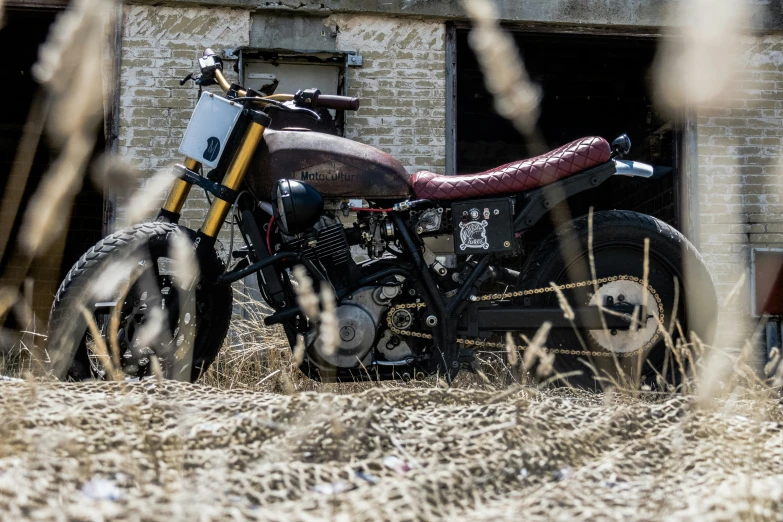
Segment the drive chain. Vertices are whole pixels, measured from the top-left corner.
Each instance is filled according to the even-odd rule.
[[[625,275],[619,275],[549,287],[500,293],[484,294],[471,299],[476,302],[483,301],[493,301],[542,294],[591,286],[599,286],[616,281],[629,281],[644,285],[644,281],[638,277]],[[620,353],[601,351],[554,349],[549,349],[548,353],[567,355],[587,355],[599,357],[605,357],[615,355],[620,358],[631,357],[652,347],[658,340],[660,336],[660,328],[664,323],[665,316],[663,304],[659,295],[651,285],[647,284],[646,288],[653,296],[656,302],[658,313],[658,326],[653,337],[638,349],[630,352]],[[433,334],[394,327],[393,316],[396,311],[404,309],[416,309],[427,308],[425,303],[419,302],[415,303],[403,303],[392,306],[387,313],[387,325],[394,335],[426,339],[433,339]],[[457,343],[473,348],[506,348],[506,343],[498,343],[477,339],[457,338]]]

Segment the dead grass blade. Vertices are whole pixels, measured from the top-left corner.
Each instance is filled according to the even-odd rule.
[[[663,39],[654,65],[657,102],[659,106],[672,112],[720,106],[728,100],[732,86],[741,79],[741,58],[743,50],[743,34],[750,26],[750,3],[734,0],[687,0],[680,3],[672,13],[673,34],[668,38]]]
[[[546,340],[553,325],[549,322],[544,322],[541,326],[525,349],[522,364],[526,371],[530,369],[537,363],[536,370],[536,375],[540,378],[550,375],[552,372],[555,355],[547,352],[545,346]]]
[[[93,349],[99,361],[110,378],[115,381],[120,382],[124,380],[121,370],[119,370],[119,359],[115,360],[110,356],[104,339],[97,325],[93,316],[87,308],[82,305],[82,314],[85,319],[94,344]]]
[[[122,226],[130,226],[148,219],[160,208],[164,196],[171,187],[175,177],[172,169],[167,168],[156,173],[148,179],[141,181],[142,185],[133,195],[125,206],[126,210],[122,220]]]
[[[336,313],[336,303],[334,293],[330,285],[322,285],[320,297],[322,311],[320,316],[319,335],[318,341],[323,352],[328,355],[335,353],[339,338],[339,325]]]
[[[540,88],[531,82],[512,37],[501,29],[498,23],[498,17],[493,3],[488,0],[465,0],[464,5],[469,15],[475,24],[469,36],[469,42],[476,55],[482,70],[487,88],[495,98],[495,108],[499,114],[510,120],[523,135],[530,137],[535,136],[541,95]]]
[[[33,101],[27,123],[24,128],[11,171],[6,184],[0,206],[0,230],[9,232],[0,234],[0,260],[5,254],[13,224],[19,211],[35,155],[33,151],[37,150],[43,134],[44,125],[49,113],[50,99],[44,96]]]
[[[315,292],[310,278],[307,273],[306,269],[302,265],[298,265],[293,268],[293,273],[296,283],[295,290],[297,297],[297,302],[304,313],[310,321],[315,322],[320,318],[320,312],[319,297]]]
[[[72,7],[64,12],[53,25],[47,40],[41,48],[38,61],[33,68],[33,74],[44,87],[51,99],[51,110],[47,125],[50,137],[61,147],[62,151],[42,181],[26,210],[23,225],[26,233],[20,235],[19,242],[22,251],[32,257],[40,256],[65,229],[74,199],[81,187],[84,174],[95,144],[95,139],[103,114],[103,106],[94,102],[103,98],[102,79],[102,48],[106,25],[113,13],[114,1],[75,0]]]
[[[109,345],[111,349],[112,361],[116,368],[121,368],[120,359],[121,350],[118,342],[119,336],[119,331],[122,308],[122,303],[124,303],[128,297],[130,290],[145,270],[146,266],[137,264],[130,273],[129,279],[124,285],[114,307],[112,308],[109,320]]]
[[[512,335],[509,331],[506,334],[506,345],[507,357],[509,366],[513,367],[517,365],[519,360],[518,355],[517,347]]]

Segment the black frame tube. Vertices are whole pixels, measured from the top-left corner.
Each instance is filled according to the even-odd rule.
[[[395,228],[413,263],[416,271],[420,273],[425,292],[423,296],[426,304],[433,310],[438,322],[438,329],[435,330],[437,343],[441,351],[449,360],[456,360],[459,352],[456,343],[456,335],[440,292],[430,272],[418,247],[411,236],[399,212],[391,212],[387,214],[394,223]]]
[[[298,253],[290,251],[284,251],[278,253],[275,255],[263,260],[254,263],[245,268],[225,273],[218,277],[217,282],[220,284],[230,284],[253,274],[266,267],[282,261],[286,259],[299,260],[301,256]]]
[[[450,316],[455,320],[464,308],[471,301],[466,300],[468,296],[473,290],[473,286],[478,278],[487,268],[494,255],[490,254],[482,257],[463,283],[460,289],[450,303],[448,311]]]
[[[267,259],[273,255],[268,251],[266,243],[254,215],[252,208],[244,208],[241,213],[242,219],[240,230],[248,247],[253,253],[251,260],[256,261]],[[262,293],[265,299],[272,300],[268,304],[276,310],[286,306],[286,296],[277,271],[272,265],[259,270],[262,281],[265,287]]]
[[[545,215],[558,204],[574,195],[597,187],[614,175],[616,172],[615,163],[611,160],[607,162],[541,187],[519,194],[522,207],[515,217],[513,224],[514,231],[518,233],[532,227]]]

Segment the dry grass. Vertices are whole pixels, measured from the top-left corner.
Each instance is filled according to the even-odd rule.
[[[780,469],[783,418],[777,399],[744,384],[705,406],[683,395],[592,394],[571,390],[469,383],[447,389],[434,385],[314,385],[297,379],[278,339],[268,338],[266,346],[258,345],[267,364],[254,365],[251,358],[225,360],[208,378],[229,389],[155,381],[133,384],[90,383],[61,385],[29,382],[1,383],[0,410],[5,421],[0,429],[0,506],[9,518],[157,520],[244,520],[465,520],[572,519],[643,520],[655,519],[777,520],[783,498]],[[245,379],[252,372],[267,379],[254,383]],[[242,371],[232,379],[232,368]]]

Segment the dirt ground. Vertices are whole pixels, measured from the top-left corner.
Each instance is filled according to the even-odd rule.
[[[783,416],[776,400],[727,398],[705,409],[684,398],[659,399],[587,394],[565,390],[543,391],[518,387],[503,391],[379,387],[345,395],[307,392],[287,395],[264,392],[219,390],[205,386],[152,381],[127,385],[111,383],[53,384],[0,381],[0,510],[3,519],[80,520],[522,520],[617,519],[783,520]]]

